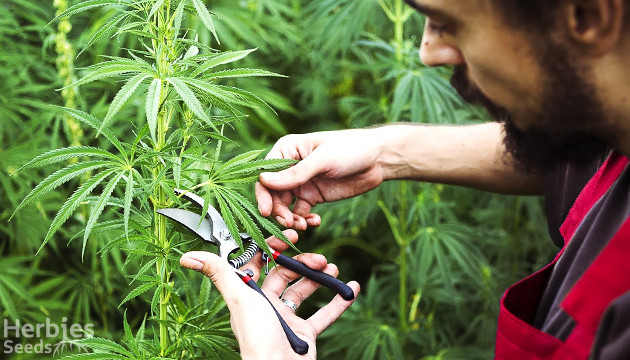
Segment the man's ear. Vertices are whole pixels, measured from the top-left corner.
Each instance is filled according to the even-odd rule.
[[[564,3],[562,13],[562,23],[565,24],[566,38],[569,42],[585,51],[594,55],[600,55],[607,52],[615,46],[619,40],[624,24],[625,4],[625,0],[571,0]]]

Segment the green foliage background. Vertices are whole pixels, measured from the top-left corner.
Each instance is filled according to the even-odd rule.
[[[12,213],[31,190],[58,167],[30,168],[14,174],[24,163],[49,150],[78,144],[107,149],[106,141],[92,129],[51,108],[50,104],[78,109],[103,120],[122,83],[111,79],[57,91],[89,73],[87,68],[105,60],[104,55],[127,57],[127,49],[142,49],[142,43],[132,31],[111,39],[111,34],[124,25],[111,22],[117,13],[108,7],[80,13],[66,21],[50,23],[63,0],[4,0],[0,5],[0,179],[0,308],[3,319],[34,323],[52,321],[95,325],[95,336],[124,344],[127,349],[158,332],[151,310],[151,295],[146,293],[118,306],[137,285],[130,282],[144,265],[116,247],[100,251],[115,239],[107,225],[119,215],[118,209],[106,208],[84,249],[81,240],[90,209],[76,212],[37,254],[55,214],[78,185],[67,183],[21,210],[9,221]],[[491,357],[499,296],[507,285],[548,261],[553,253],[539,199],[494,195],[462,188],[407,182],[390,182],[359,198],[321,206],[322,227],[300,234],[299,250],[321,252],[339,266],[343,280],[356,279],[363,285],[362,294],[349,311],[322,336],[317,345],[321,359],[463,359]],[[460,124],[484,121],[483,111],[464,105],[448,86],[449,70],[428,68],[419,63],[417,47],[422,34],[423,18],[397,0],[220,0],[204,2],[212,13],[220,44],[216,43],[202,21],[192,16],[188,19],[201,43],[222,51],[258,49],[239,62],[239,67],[265,69],[288,77],[235,78],[231,84],[256,94],[276,111],[259,105],[225,131],[238,145],[227,143],[221,157],[269,147],[283,134],[356,127],[400,121]],[[227,355],[206,348],[233,348],[226,311],[217,293],[195,273],[179,272],[174,282],[183,302],[173,306],[190,309],[186,314],[209,327],[194,335],[206,338],[208,345],[187,352],[182,358],[223,358]],[[109,125],[115,135],[130,144],[145,121],[144,96],[134,94]],[[333,295],[322,290],[309,305],[299,310],[305,316]],[[173,342],[189,338],[183,327],[170,333]],[[92,348],[112,351],[114,345],[104,343]],[[51,358],[21,354],[9,358]],[[244,193],[253,199],[253,187]],[[145,358],[138,354],[123,358]]]

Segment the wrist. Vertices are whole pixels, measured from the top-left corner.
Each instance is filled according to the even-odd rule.
[[[423,142],[422,138],[424,134],[426,126],[412,124],[400,123],[369,129],[376,132],[376,140],[378,152],[377,160],[378,166],[382,169],[383,181],[398,179],[406,179],[412,177],[412,170],[416,166],[411,166],[410,162],[411,154],[418,144]]]

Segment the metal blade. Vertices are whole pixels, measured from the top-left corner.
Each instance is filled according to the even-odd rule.
[[[170,208],[158,209],[156,212],[173,220],[184,226],[204,240],[219,246],[219,244],[212,234],[212,225],[208,219],[204,219],[199,215],[193,212],[187,210]]]
[[[174,191],[177,195],[187,199],[187,200],[191,202],[200,208],[203,209],[205,203],[204,199],[190,191],[179,189],[173,189]]]
[[[240,248],[230,234],[230,236],[228,240],[222,240],[218,243],[220,243],[219,248],[219,256],[227,261],[228,259],[229,254]]]
[[[232,236],[221,214],[210,204],[208,208],[205,221],[208,221],[210,226],[211,240],[207,240],[219,246],[219,256],[227,260],[229,254],[240,248]],[[205,203],[204,199],[190,191],[179,189],[174,189],[176,194],[188,200],[199,208],[203,209]],[[194,231],[194,229],[183,223],[179,219],[174,219],[190,229]],[[193,214],[200,218],[200,216],[193,212]]]
[[[227,259],[228,254],[239,248],[239,247],[229,232],[227,225],[219,212],[211,205],[209,205],[206,216],[211,223],[212,235],[213,240],[218,244],[221,244],[219,251],[219,255]],[[178,189],[174,189],[176,194],[188,200],[200,208],[203,209],[205,202],[203,198],[189,191]]]
[[[226,241],[233,243],[238,247],[231,234],[229,231],[228,227],[220,213],[216,209],[210,205],[206,216],[210,221],[212,225],[212,235],[215,240],[222,242]]]

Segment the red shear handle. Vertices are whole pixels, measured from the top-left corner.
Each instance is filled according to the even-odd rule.
[[[341,296],[344,300],[349,301],[354,299],[354,293],[350,287],[341,281],[321,271],[315,270],[300,262],[277,251],[274,251],[273,256],[276,263],[286,268],[295,272],[300,275],[316,282],[333,290]]]
[[[292,348],[297,354],[302,355],[306,354],[308,352],[309,346],[306,342],[298,337],[292,330],[284,320],[278,312],[273,305],[251,277],[246,275],[242,277],[242,281],[246,284],[251,288],[260,294],[269,302],[277,316],[278,319]]]

